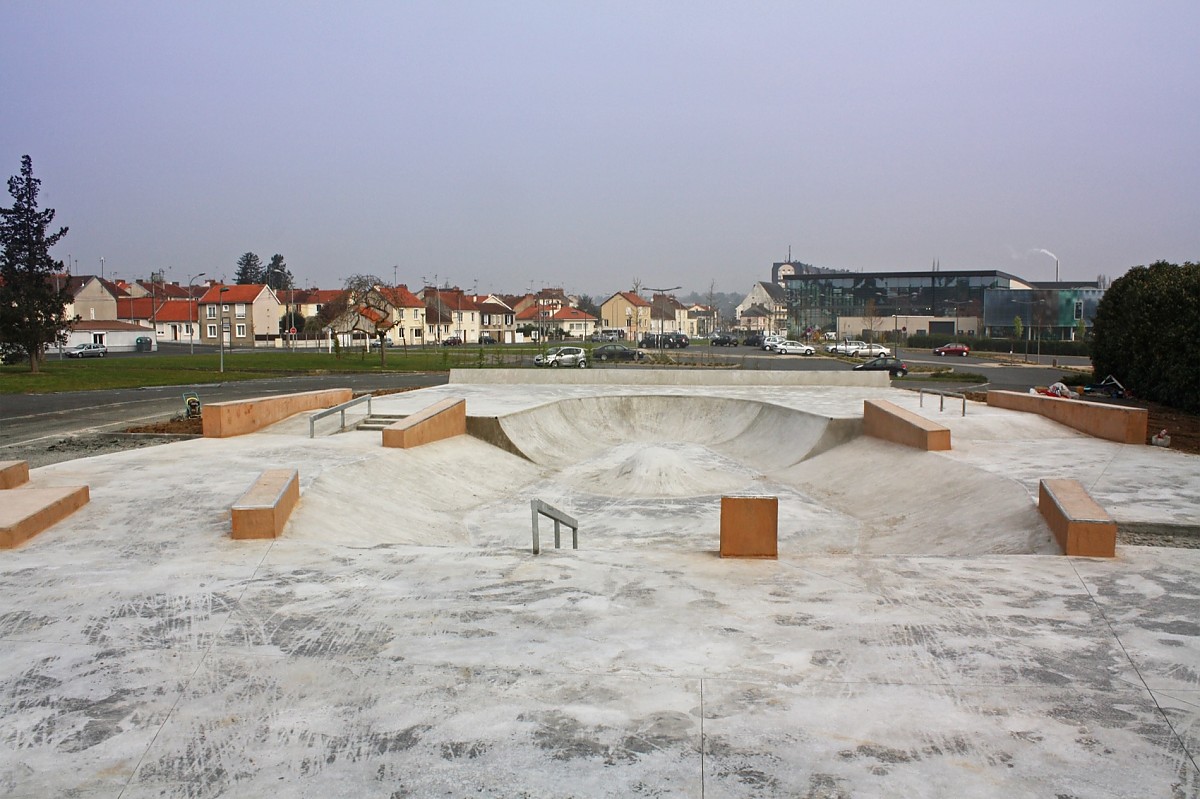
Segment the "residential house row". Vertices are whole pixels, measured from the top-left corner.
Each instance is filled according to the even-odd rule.
[[[599,305],[598,316],[581,310],[578,298],[557,287],[523,294],[473,294],[456,287],[425,287],[414,293],[406,285],[378,286],[365,297],[350,298],[344,290],[300,289],[276,290],[265,284],[222,284],[210,281],[194,287],[155,281],[118,282],[93,275],[61,276],[73,296],[66,313],[76,318],[81,340],[104,342],[108,321],[152,332],[154,341],[244,347],[286,347],[298,342],[319,344],[339,335],[344,344],[363,343],[381,331],[396,345],[436,345],[447,341],[513,343],[549,337],[582,340],[599,336],[637,341],[646,333],[681,332],[693,337],[706,335],[718,328],[716,311],[703,305],[683,305],[673,295],[656,293],[647,298],[633,291],[616,292]],[[340,312],[316,332],[304,320],[329,317],[330,308]]]

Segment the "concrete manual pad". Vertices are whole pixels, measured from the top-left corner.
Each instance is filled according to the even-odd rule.
[[[534,439],[536,425],[512,439],[538,442],[538,462],[464,436],[410,451],[381,449],[377,433],[350,432],[311,439],[303,416],[243,437],[182,442],[38,468],[34,480],[92,485],[92,504],[0,559],[0,797],[467,796],[677,797],[1200,797],[1200,551],[1121,546],[1112,560],[1066,558],[1040,546],[1050,535],[1035,513],[1036,479],[1082,475],[1137,495],[1139,477],[1166,455],[1177,481],[1153,487],[1145,507],[1123,510],[1157,523],[1193,513],[1197,499],[1183,487],[1200,484],[1200,459],[1084,439],[1008,411],[969,404],[966,419],[920,406],[914,394],[875,386],[571,386],[459,383],[376,399],[380,412],[411,412],[447,396],[466,396],[473,413],[505,416],[588,396],[643,395],[664,411],[645,440],[626,435],[609,399],[589,404],[608,419],[544,411],[588,430],[576,440]],[[268,463],[299,469],[303,499],[279,540],[228,540],[228,508]],[[720,493],[779,496],[779,560],[721,560],[717,555]],[[952,427],[956,452],[918,453],[818,427],[852,429],[865,397],[883,398]],[[541,498],[581,519],[580,548],[530,553],[529,498]],[[672,435],[668,396],[692,396],[714,426],[726,411],[733,437],[693,424]],[[1089,455],[1047,468],[1046,448],[1060,445]],[[804,451],[770,452],[772,424],[779,442],[823,442]]]

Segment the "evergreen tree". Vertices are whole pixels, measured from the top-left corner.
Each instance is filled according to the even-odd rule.
[[[14,201],[10,208],[0,208],[0,243],[3,249],[0,265],[0,344],[6,361],[28,358],[32,372],[37,374],[45,346],[53,343],[64,344],[72,321],[66,318],[65,306],[72,300],[66,279],[56,276],[63,268],[62,262],[51,258],[49,251],[67,232],[66,226],[52,233],[46,232],[55,215],[54,209],[37,210],[40,181],[33,177],[30,155],[22,156],[20,175],[9,178],[8,189]]]
[[[263,282],[276,291],[290,289],[294,287],[293,277],[286,265],[283,256],[277,253],[271,257],[270,261],[263,271]]]
[[[258,256],[252,252],[246,252],[237,261],[237,270],[234,283],[243,285],[250,284],[260,284],[264,282],[264,270]]]

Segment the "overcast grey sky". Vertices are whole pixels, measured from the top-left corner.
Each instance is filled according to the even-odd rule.
[[[1200,2],[1182,2],[550,2],[68,2],[8,0],[0,9],[0,175],[14,175],[26,153],[43,183],[42,199],[71,230],[54,255],[79,262],[75,270],[136,278],[162,267],[178,282],[199,271],[232,279],[240,253],[283,254],[300,284],[333,288],[354,271],[510,293],[549,285],[604,296],[633,284],[742,292],[787,256],[820,266],[858,270],[943,268],[1002,269],[1036,280],[1053,280],[1055,253],[1064,278],[1116,277],[1135,264],[1200,259]]]

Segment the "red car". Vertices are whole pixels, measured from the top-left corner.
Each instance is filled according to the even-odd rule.
[[[951,355],[959,355],[965,357],[970,354],[970,350],[969,346],[963,343],[949,343],[940,347],[933,349],[933,353],[940,356]]]

